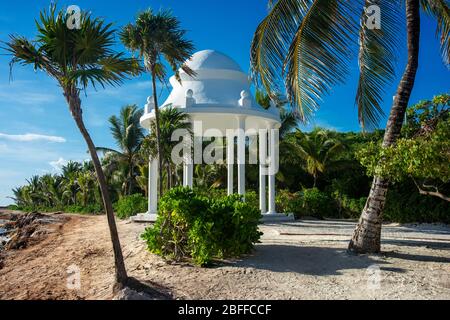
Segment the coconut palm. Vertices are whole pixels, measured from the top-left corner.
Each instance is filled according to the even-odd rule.
[[[23,186],[12,189],[12,191],[14,195],[13,197],[8,197],[11,199],[15,202],[17,206],[22,207],[30,207],[34,205],[32,199],[30,195],[29,188],[28,186]]]
[[[155,118],[156,124],[155,128],[159,165],[159,180],[160,192],[162,192],[163,182],[162,178],[164,154],[161,139],[160,115],[158,101],[156,85],[156,81],[165,82],[166,74],[162,61],[165,60],[175,74],[176,78],[181,82],[179,74],[179,67],[190,76],[196,75],[184,62],[191,57],[194,47],[191,41],[185,39],[185,35],[186,31],[181,29],[179,20],[172,15],[170,11],[163,11],[155,12],[149,9],[139,14],[134,24],[128,24],[121,31],[120,36],[122,43],[130,50],[137,53],[143,60],[145,69],[151,74],[153,100],[155,109]]]
[[[114,52],[112,48],[114,41],[114,31],[111,24],[105,23],[102,19],[96,18],[85,12],[81,14],[79,28],[75,29],[68,29],[68,21],[69,17],[64,10],[57,11],[56,5],[52,4],[49,10],[42,11],[36,23],[38,34],[36,39],[31,41],[21,36],[11,35],[5,49],[13,56],[11,64],[18,63],[25,66],[31,65],[37,70],[42,70],[55,80],[62,90],[70,112],[89,149],[100,187],[110,230],[115,260],[116,276],[116,283],[119,287],[125,285],[128,278],[123,258],[111,201],[108,192],[105,178],[95,146],[84,123],[80,96],[80,92],[87,89],[89,85],[95,86],[118,85],[128,76],[135,75],[139,70],[136,60],[124,57],[122,53]]]
[[[82,171],[82,167],[80,163],[73,161],[69,161],[66,165],[62,166],[61,171],[62,171],[63,181],[61,187],[64,192],[63,194],[65,199],[68,199],[68,204],[77,205],[77,194],[79,190],[79,186],[77,180],[78,174]]]
[[[124,164],[124,169],[126,172],[126,178],[124,181],[124,191],[123,195],[131,195],[136,184],[135,177],[135,168],[139,159],[139,151],[144,137],[144,133],[143,129],[140,125],[140,119],[143,113],[136,105],[122,107],[119,117],[115,116],[109,117],[110,129],[117,146],[119,147],[120,151],[108,148],[98,147],[97,150],[105,153],[108,152],[114,154],[116,160]]]
[[[450,53],[450,9],[447,0],[357,0],[353,1],[339,0],[272,0],[268,15],[257,28],[252,44],[251,59],[255,82],[270,93],[279,92],[284,84],[291,105],[295,107],[303,120],[307,120],[318,107],[320,98],[331,90],[333,85],[343,82],[348,74],[348,63],[358,47],[360,75],[356,100],[359,118],[362,125],[367,127],[376,125],[383,114],[381,106],[384,86],[394,79],[395,64],[398,47],[399,23],[401,8],[405,9],[407,30],[408,61],[395,98],[388,121],[383,144],[383,148],[393,145],[399,137],[405,113],[414,84],[418,66],[420,34],[420,9],[436,18],[444,62],[449,65]],[[389,181],[382,177],[375,177],[368,200],[349,246],[350,250],[357,252],[379,252],[382,216]],[[381,28],[373,28],[370,22],[373,12],[366,10],[373,5],[379,6],[382,14]]]
[[[173,133],[178,130],[184,130],[191,134],[191,124],[189,121],[189,116],[184,112],[170,106],[167,106],[161,110],[160,117],[160,134],[159,139],[161,142],[161,148],[164,158],[161,159],[163,167],[167,169],[166,176],[167,188],[171,188],[174,174],[176,170],[173,162],[171,156],[172,151],[175,146],[181,142],[172,140]],[[156,123],[154,122],[151,126],[151,134],[146,137],[143,146],[143,151],[144,157],[156,158],[158,155],[157,143],[158,139],[156,135]]]

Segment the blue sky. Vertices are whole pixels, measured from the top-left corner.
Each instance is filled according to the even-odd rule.
[[[22,184],[32,175],[58,171],[59,167],[69,160],[81,161],[89,158],[84,142],[70,116],[60,91],[54,82],[41,72],[36,73],[30,68],[16,67],[13,72],[14,82],[9,82],[9,58],[1,54],[0,59],[0,205],[11,203],[7,198],[11,193],[11,188]],[[266,0],[193,0],[189,1],[171,0],[145,1],[141,0],[125,1],[102,1],[72,0],[58,2],[59,6],[77,5],[120,26],[132,21],[137,12],[150,6],[154,8],[171,8],[181,21],[198,50],[211,49],[222,51],[236,60],[245,71],[249,69],[249,49],[254,30],[266,14]],[[85,121],[97,146],[115,147],[108,129],[107,119],[126,104],[144,105],[147,96],[151,93],[148,74],[139,78],[128,81],[120,88],[108,88],[97,92],[90,90],[87,97],[83,97]],[[450,73],[441,61],[438,42],[435,36],[435,22],[424,16],[422,26],[421,64],[411,102],[413,103],[436,94],[449,91]],[[321,109],[315,117],[315,125],[343,131],[359,131],[354,101],[357,77],[357,64],[355,60],[348,83],[336,88],[330,96],[325,98]],[[45,0],[28,1],[2,1],[0,5],[0,40],[5,41],[12,32],[32,38],[35,34],[34,20],[42,8],[47,8],[51,1]],[[387,88],[384,110],[389,110],[396,86]],[[402,46],[399,50],[399,75],[404,65],[405,50]],[[162,91],[161,98],[165,98],[168,92]],[[118,44],[117,50],[125,50]],[[386,120],[379,124],[384,127]]]

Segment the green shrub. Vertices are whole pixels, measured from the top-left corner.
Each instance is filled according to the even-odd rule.
[[[338,214],[337,206],[333,198],[332,198],[326,193],[322,192],[316,188],[310,189],[304,189],[300,194],[300,203],[299,212],[301,216],[312,216],[321,219],[325,217],[336,217]]]
[[[250,191],[245,194],[245,202],[253,207],[257,209],[259,209],[259,193],[258,193],[254,191]]]
[[[326,193],[316,188],[306,189],[300,192],[294,193],[284,190],[278,193],[276,200],[277,207],[277,211],[287,213],[293,213],[297,219],[306,216],[315,217],[321,219],[327,217],[332,217],[334,218],[339,216],[339,212],[336,201]]]
[[[401,184],[397,186],[393,185],[388,191],[386,203],[383,215],[384,221],[403,223],[432,223],[437,222],[450,224],[450,203],[446,201],[431,197],[421,195],[412,187],[412,191],[408,194],[405,193],[402,188],[406,188],[407,184]]]
[[[292,193],[288,190],[280,190],[276,195],[276,208],[277,212],[289,214],[291,213],[295,213],[297,211],[300,204],[298,203],[300,198],[298,193]]]
[[[258,230],[258,224],[261,216],[257,208],[247,203],[243,202],[241,197],[236,195],[215,198],[202,196],[199,192],[186,188],[179,187],[168,191],[160,200],[158,217],[154,226],[146,229],[142,237],[147,243],[148,248],[151,252],[170,259],[179,260],[190,257],[198,265],[203,266],[207,265],[215,258],[236,257],[251,252],[254,243],[258,242],[261,234]]]
[[[142,213],[147,211],[148,204],[148,200],[143,195],[139,194],[133,194],[135,195],[125,196],[120,198],[114,207],[117,217],[121,219],[126,219],[137,214]]]
[[[338,190],[333,193],[333,197],[337,204],[339,212],[339,218],[353,219],[357,219],[360,217],[366,203],[367,199],[368,198],[364,197],[357,199],[351,198],[345,194],[341,194]]]

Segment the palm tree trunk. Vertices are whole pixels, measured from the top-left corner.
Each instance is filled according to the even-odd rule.
[[[131,195],[134,185],[133,177],[134,179],[133,168],[133,161],[131,157],[129,160],[129,174],[128,181],[129,179],[128,186],[128,195]]]
[[[128,277],[126,270],[117,229],[115,218],[107,186],[106,179],[97,154],[96,148],[83,122],[81,106],[81,101],[77,93],[73,93],[65,96],[68,101],[71,113],[88,147],[96,173],[102,196],[104,206],[106,213],[113,249],[115,262],[116,280],[116,289],[119,289],[127,285]]]
[[[405,114],[414,84],[419,62],[420,28],[420,7],[419,0],[406,0],[407,39],[408,49],[408,60],[406,68],[398,88],[394,103],[388,121],[382,147],[385,148],[395,144],[400,135]],[[349,244],[349,250],[358,253],[378,253],[381,249],[381,239],[382,217],[383,210],[385,205],[389,182],[388,179],[381,177],[374,177],[374,179],[369,196],[359,222],[355,230],[352,238]]]
[[[160,118],[158,102],[157,95],[156,82],[156,78],[155,67],[152,67],[152,79],[154,106],[155,110],[156,134],[157,145],[158,157],[159,169],[158,167],[159,173],[159,192],[161,198],[163,191],[163,157],[160,138]]]

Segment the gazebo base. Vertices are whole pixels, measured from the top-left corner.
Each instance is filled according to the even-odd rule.
[[[274,214],[263,214],[261,221],[261,223],[272,223],[287,222],[291,222],[295,221],[295,218],[293,214],[288,214],[290,215],[276,213]]]
[[[157,214],[142,213],[135,216],[131,217],[131,221],[138,223],[152,223],[156,222],[157,218]]]

